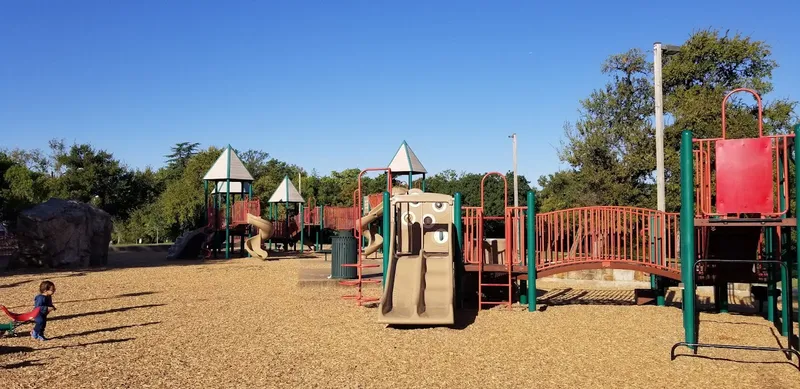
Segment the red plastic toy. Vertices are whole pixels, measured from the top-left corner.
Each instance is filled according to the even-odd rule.
[[[14,332],[17,327],[25,323],[34,319],[38,315],[41,308],[37,307],[30,312],[22,313],[15,313],[10,311],[4,306],[0,305],[0,309],[12,320],[10,323],[0,324],[0,331],[6,331],[10,335],[14,335]]]

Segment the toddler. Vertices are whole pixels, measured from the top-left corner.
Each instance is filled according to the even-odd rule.
[[[43,281],[39,286],[40,293],[34,298],[34,309],[39,306],[40,310],[39,313],[34,320],[35,321],[35,325],[31,333],[31,338],[38,340],[47,340],[44,335],[48,313],[57,309],[53,306],[52,297],[56,290],[54,283],[50,281]]]

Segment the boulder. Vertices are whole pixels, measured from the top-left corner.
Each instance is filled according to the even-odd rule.
[[[22,212],[18,218],[16,236],[19,247],[19,254],[15,264],[9,266],[46,266],[55,268],[72,267],[101,266],[106,265],[113,226],[110,215],[104,211],[89,204],[75,201],[52,198],[47,201]]]

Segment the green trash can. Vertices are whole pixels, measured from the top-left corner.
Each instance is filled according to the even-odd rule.
[[[357,278],[357,269],[354,267],[343,267],[342,264],[357,264],[357,242],[351,230],[339,230],[337,235],[331,237],[331,278],[336,279],[353,279]]]

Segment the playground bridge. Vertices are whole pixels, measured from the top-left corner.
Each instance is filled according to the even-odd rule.
[[[678,215],[642,208],[601,206],[576,208],[544,213],[535,216],[535,264],[538,278],[571,271],[602,268],[635,270],[679,280],[680,276]],[[529,267],[526,242],[527,208],[510,206],[505,208],[504,216],[485,216],[483,207],[463,207],[464,245],[463,254],[465,271],[506,272],[513,274],[527,274]],[[504,238],[492,239],[483,239],[485,222],[490,220],[504,221]]]

